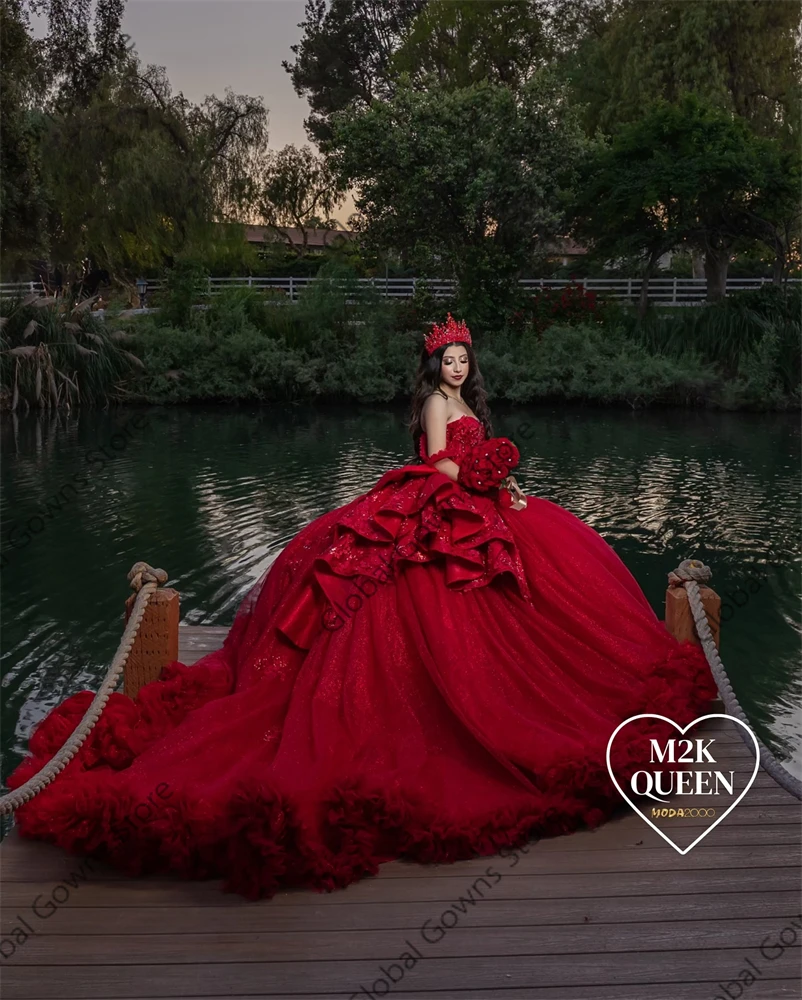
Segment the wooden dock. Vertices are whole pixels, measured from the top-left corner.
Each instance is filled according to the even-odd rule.
[[[130,879],[93,861],[91,872],[58,849],[10,835],[0,847],[3,955],[0,984],[4,1000],[189,1000],[302,997],[306,999],[390,997],[394,1000],[704,1000],[800,998],[800,889],[802,836],[799,802],[762,771],[742,802],[706,839],[683,857],[627,807],[601,828],[532,843],[525,853],[438,866],[391,862],[376,876],[329,895],[292,889],[260,903],[220,892],[218,882],[185,882],[162,877]],[[188,664],[222,643],[226,629],[181,627],[179,659]],[[714,721],[703,724],[732,762],[752,760],[733,724]],[[5,956],[22,917],[33,932]],[[490,885],[477,882],[490,864],[501,877]],[[705,820],[683,819],[680,824],[705,826]]]

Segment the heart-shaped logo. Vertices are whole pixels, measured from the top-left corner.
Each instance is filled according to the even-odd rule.
[[[725,714],[710,714],[694,720],[683,728],[669,718],[656,714],[644,713],[625,720],[614,730],[608,742],[606,756],[607,768],[612,780],[624,799],[636,813],[669,844],[683,856],[703,839],[727,816],[744,797],[755,780],[760,764],[759,744],[752,730],[739,719]],[[640,719],[656,719],[672,725],[682,737],[691,728],[709,719],[726,719],[739,725],[748,733],[755,747],[754,769],[747,783],[734,800],[694,841],[684,848],[679,846],[631,799],[614,774],[611,764],[611,749],[617,734],[627,725]],[[716,762],[703,740],[680,740],[676,742],[689,746],[675,762],[674,754],[675,742],[672,738],[664,749],[656,745],[658,741],[651,740],[652,754],[657,753],[660,762],[667,758],[670,763]],[[658,797],[663,792],[658,782],[658,795],[648,791],[642,793],[633,788],[633,794],[647,795],[664,805],[668,800]],[[650,789],[649,772],[639,771],[633,778],[634,782],[640,774],[646,775],[645,786]],[[698,775],[714,773],[686,771],[681,774],[697,775],[697,790],[701,787]],[[689,760],[683,755],[690,752],[694,742],[697,748],[695,757]],[[677,810],[663,809],[663,815]],[[707,743],[715,742],[715,738],[710,738]],[[715,810],[703,809],[706,814]]]

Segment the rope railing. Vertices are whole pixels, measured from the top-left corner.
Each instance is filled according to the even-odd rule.
[[[152,595],[169,578],[163,569],[155,569],[144,562],[136,562],[127,576],[137,596],[114,658],[98,691],[79,724],[60,749],[40,771],[21,786],[0,798],[0,816],[9,814],[31,799],[55,779],[73,759],[97,722],[121,677]]]
[[[751,729],[749,721],[736,696],[719,654],[702,601],[699,584],[708,582],[712,576],[710,568],[698,560],[684,560],[676,570],[669,574],[669,585],[685,587],[697,634],[718,689],[727,714],[741,721],[749,729],[749,733],[741,726],[736,727],[746,746],[754,757],[753,734],[758,746],[760,762],[766,772],[782,787],[802,801],[802,782],[787,770]]]

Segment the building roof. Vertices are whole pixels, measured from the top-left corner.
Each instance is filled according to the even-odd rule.
[[[255,225],[246,225],[246,242],[251,243],[260,243],[281,241],[284,234],[284,241],[295,247],[302,247],[304,243],[303,229],[296,227],[280,227],[280,231],[269,226]],[[306,246],[311,249],[318,249],[333,246],[338,242],[351,239],[354,235],[351,231],[319,228],[306,228]]]
[[[553,240],[546,240],[545,247],[548,251],[553,251],[559,254],[569,256],[580,256],[588,253],[588,248],[579,244],[571,237],[557,237]]]

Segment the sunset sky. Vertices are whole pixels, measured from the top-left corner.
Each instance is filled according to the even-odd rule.
[[[304,18],[304,0],[127,0],[122,29],[131,36],[143,64],[153,63],[165,67],[174,92],[181,91],[194,103],[200,103],[207,94],[223,95],[227,86],[237,93],[263,97],[269,112],[270,146],[278,149],[289,143],[301,145],[308,142],[302,123],[308,112],[307,101],[295,95],[289,74],[281,67],[282,60],[293,58],[289,47],[301,39],[301,29],[297,26]],[[335,214],[344,224],[354,205],[349,201]]]

